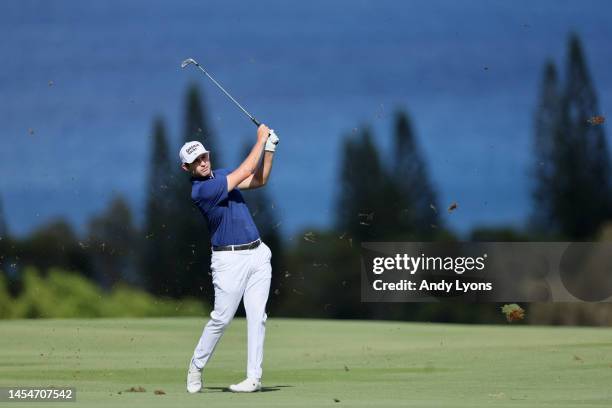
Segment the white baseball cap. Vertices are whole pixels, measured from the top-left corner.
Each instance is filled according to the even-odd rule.
[[[200,142],[196,141],[191,141],[184,144],[180,150],[179,154],[181,163],[185,163],[190,164],[194,162],[197,157],[204,153],[209,152],[205,148]]]

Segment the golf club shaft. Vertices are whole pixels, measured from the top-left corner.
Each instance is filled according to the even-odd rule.
[[[225,94],[228,97],[249,117],[254,124],[258,127],[260,126],[260,122],[254,117],[235,100],[217,81],[204,69],[201,67],[199,63],[196,63],[196,65],[207,77],[213,81],[215,85],[221,89]]]

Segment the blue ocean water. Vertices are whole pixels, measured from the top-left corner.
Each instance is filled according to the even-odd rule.
[[[10,230],[19,236],[56,217],[66,217],[82,231],[89,216],[103,210],[113,194],[126,195],[139,219],[142,213],[153,117],[160,116],[166,121],[176,153],[182,139],[183,98],[189,83],[197,82],[203,94],[225,167],[238,165],[244,144],[255,137],[255,127],[197,70],[180,70],[179,63],[189,56],[197,59],[248,109],[282,137],[269,189],[284,234],[332,224],[335,200],[340,192],[337,159],[342,139],[364,125],[372,128],[384,157],[389,155],[393,114],[398,108],[409,111],[442,207],[457,201],[460,209],[446,216],[445,222],[462,234],[479,225],[522,225],[530,210],[530,179],[532,118],[544,61],[551,59],[564,71],[567,36],[573,30],[581,36],[603,115],[612,110],[612,53],[609,44],[612,34],[612,4],[605,1],[492,2],[488,1],[334,1],[284,2],[267,0],[249,3],[234,1],[128,1],[85,2],[69,1],[9,1],[0,3],[0,56],[0,193]]]

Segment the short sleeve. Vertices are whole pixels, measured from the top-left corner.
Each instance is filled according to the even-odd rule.
[[[218,173],[218,177],[213,178],[201,183],[198,183],[194,188],[192,192],[192,198],[197,205],[204,211],[208,211],[222,201],[228,199],[227,178]]]

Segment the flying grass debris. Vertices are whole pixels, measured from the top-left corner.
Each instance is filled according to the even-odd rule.
[[[604,117],[600,115],[597,115],[592,117],[587,120],[588,123],[594,126],[603,124],[605,122],[605,118]]]
[[[124,391],[127,392],[146,392],[146,389],[141,386],[137,386],[139,387],[132,387]]]
[[[522,320],[524,319],[525,311],[519,305],[515,304],[505,304],[501,309],[502,313],[505,315],[508,322],[512,322]]]
[[[315,243],[316,243],[315,236],[316,235],[312,232],[306,232],[308,233],[304,234],[303,239],[308,242]]]

